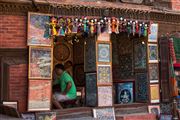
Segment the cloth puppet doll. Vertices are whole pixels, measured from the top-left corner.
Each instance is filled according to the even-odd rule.
[[[134,36],[136,32],[136,28],[135,24],[137,23],[133,22],[132,25],[132,30],[133,36]]]
[[[142,29],[141,31],[142,24],[139,24],[139,36],[141,36],[141,33]]]
[[[70,18],[67,18],[66,21],[66,27],[65,34],[70,34],[72,31],[72,23]]]
[[[98,35],[101,34],[101,22],[98,22],[97,25],[97,33]]]
[[[78,19],[76,18],[77,19],[73,19],[72,24],[73,24],[72,27],[73,25],[72,32],[73,33],[77,33],[78,29]]]
[[[112,24],[111,22],[112,26],[112,32],[114,32],[115,34],[117,22],[115,18],[113,16],[112,20]]]
[[[111,34],[112,33],[111,24],[112,26],[111,22],[111,19],[109,17],[108,22],[108,33]]]
[[[144,29],[144,36],[146,37],[148,32],[147,31],[148,29],[147,24],[145,24]]]
[[[57,24],[57,19],[54,17],[52,17],[50,24],[52,28],[52,34],[53,36],[57,36],[57,29],[56,31]]]
[[[93,34],[94,34],[94,20],[91,20],[90,23],[90,33]]]
[[[116,26],[116,28],[115,33],[118,34],[119,34],[119,22],[120,24],[119,19],[117,19]]]
[[[135,22],[136,31],[137,35],[139,32],[139,26],[138,21]]]
[[[63,18],[60,18],[59,21],[58,26],[59,24],[60,29],[59,27],[58,35],[63,36],[65,36],[65,32],[64,27],[65,22]]]

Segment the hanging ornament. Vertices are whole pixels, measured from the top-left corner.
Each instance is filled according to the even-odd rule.
[[[136,30],[136,34],[139,34],[139,25],[137,20],[135,23]]]
[[[139,27],[139,38],[141,35],[141,30],[142,24],[140,22]]]
[[[119,34],[119,22],[120,24],[119,19],[115,19],[117,20],[116,24],[116,28],[115,33],[118,34]]]
[[[65,32],[64,25],[65,23],[64,18],[60,18],[59,21],[58,26],[59,24],[60,29],[59,27],[58,35],[61,36],[65,36]]]
[[[72,19],[72,25],[73,23],[72,27],[73,25],[72,32],[73,33],[77,33],[78,29],[78,19],[76,18],[77,19]]]
[[[112,26],[111,22],[111,19],[109,17],[108,22],[108,33],[111,34],[112,33],[111,24]]]
[[[117,22],[115,18],[113,16],[112,20],[112,24],[111,22],[112,28],[112,32],[116,33],[114,32],[116,32],[116,28]]]
[[[56,31],[57,24],[57,19],[54,17],[52,17],[50,24],[52,28],[52,34],[53,36],[57,36],[57,29]]]
[[[97,24],[97,33],[98,35],[101,34],[101,23],[99,21]]]
[[[94,22],[93,18],[90,22],[90,33],[93,34],[94,34]]]
[[[66,29],[65,34],[70,34],[72,31],[72,22],[70,18],[67,18],[66,21]]]
[[[144,27],[144,35],[146,38],[148,31],[147,32],[148,29],[147,24],[145,24]]]
[[[47,22],[45,25],[44,38],[49,38],[51,34],[50,31],[51,30],[49,24]]]
[[[132,24],[132,30],[133,36],[135,36],[136,30],[136,23],[134,21]]]

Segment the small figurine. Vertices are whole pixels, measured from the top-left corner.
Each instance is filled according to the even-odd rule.
[[[50,24],[52,28],[52,34],[53,36],[57,36],[57,29],[56,31],[57,24],[57,19],[54,17],[52,17]]]
[[[58,26],[59,24],[60,29],[59,27],[58,35],[63,36],[65,36],[65,32],[64,27],[65,22],[63,18],[60,18],[59,21]]]
[[[116,27],[117,23],[115,18],[113,16],[112,20],[112,24],[111,22],[112,26],[112,32],[115,32],[116,31]]]
[[[65,32],[65,34],[70,34],[72,31],[72,23],[70,18],[67,18],[66,21],[66,27],[67,25]]]

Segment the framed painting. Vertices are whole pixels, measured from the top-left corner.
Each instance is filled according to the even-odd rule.
[[[30,13],[32,12],[28,13],[28,36],[27,45],[30,46],[34,45],[35,46],[51,46],[52,44],[52,39],[50,37],[50,26],[49,24],[50,20],[50,16],[44,14],[34,13]]]
[[[18,109],[18,102],[16,101],[3,101],[2,105],[3,103],[3,105],[11,107],[16,109],[17,111]]]
[[[135,73],[135,77],[136,77],[135,83],[136,97],[135,97],[137,102],[147,102],[148,100],[148,84],[147,73],[146,72],[144,73]]]
[[[38,112],[40,113],[36,113],[36,120],[56,120],[56,112]]]
[[[21,116],[23,119],[24,120],[36,120],[35,113],[22,113]]]
[[[152,24],[150,24],[150,34],[148,36],[148,42],[157,42],[158,38],[158,24],[154,23]]]
[[[50,110],[51,106],[51,80],[29,80],[28,98],[28,111],[43,111]]]
[[[107,43],[105,43],[97,42],[97,62],[107,63],[111,62],[111,47],[110,43],[105,42]]]
[[[29,50],[29,78],[32,79],[52,79],[52,69],[53,63],[52,58],[53,54],[52,56],[53,51],[52,48],[46,47],[33,47],[31,46]]]
[[[159,89],[159,85],[157,84],[151,84],[150,87],[150,93],[151,103],[159,103],[160,101],[160,96]]]
[[[158,63],[158,48],[157,44],[148,44],[148,57],[149,63]]]
[[[85,74],[86,84],[86,95],[85,93],[86,97],[86,105],[89,106],[96,106],[97,104],[97,98],[96,100],[97,96],[97,87],[96,82],[97,80],[96,73],[87,73]]]
[[[115,120],[115,112],[113,107],[106,107],[104,108],[99,108],[93,109],[93,116],[95,119],[102,120]]]
[[[148,66],[149,70],[149,77],[150,83],[158,83],[159,79],[159,75],[158,64],[149,64],[149,68]]]
[[[134,99],[133,90],[133,82],[126,82],[122,83],[117,83],[116,86],[116,94],[117,98],[116,96],[117,100],[118,105],[119,104],[123,104],[132,103]]]
[[[149,113],[156,114],[156,115],[160,115],[160,106],[158,105],[150,105],[149,107],[148,105],[148,109]]]
[[[137,69],[146,69],[146,59],[147,61],[146,56],[146,45],[139,42],[135,42],[134,45],[134,68]]]
[[[112,85],[112,70],[110,69],[112,69],[110,65],[97,65],[97,84],[100,85]]]
[[[98,106],[112,106],[113,104],[112,88],[112,86],[98,86]]]

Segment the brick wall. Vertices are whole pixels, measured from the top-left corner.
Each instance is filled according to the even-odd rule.
[[[0,15],[0,44],[0,48],[24,48],[28,47],[26,45],[27,32],[26,28],[27,24],[27,18],[26,16],[14,15]]]
[[[20,112],[23,112],[27,110],[27,102],[28,94],[27,96],[28,90],[28,69],[27,64],[20,64],[18,65],[10,65],[9,68],[9,100],[13,100],[18,101],[19,105],[18,107]]]
[[[172,0],[172,9],[175,10],[180,11],[180,0]]]

